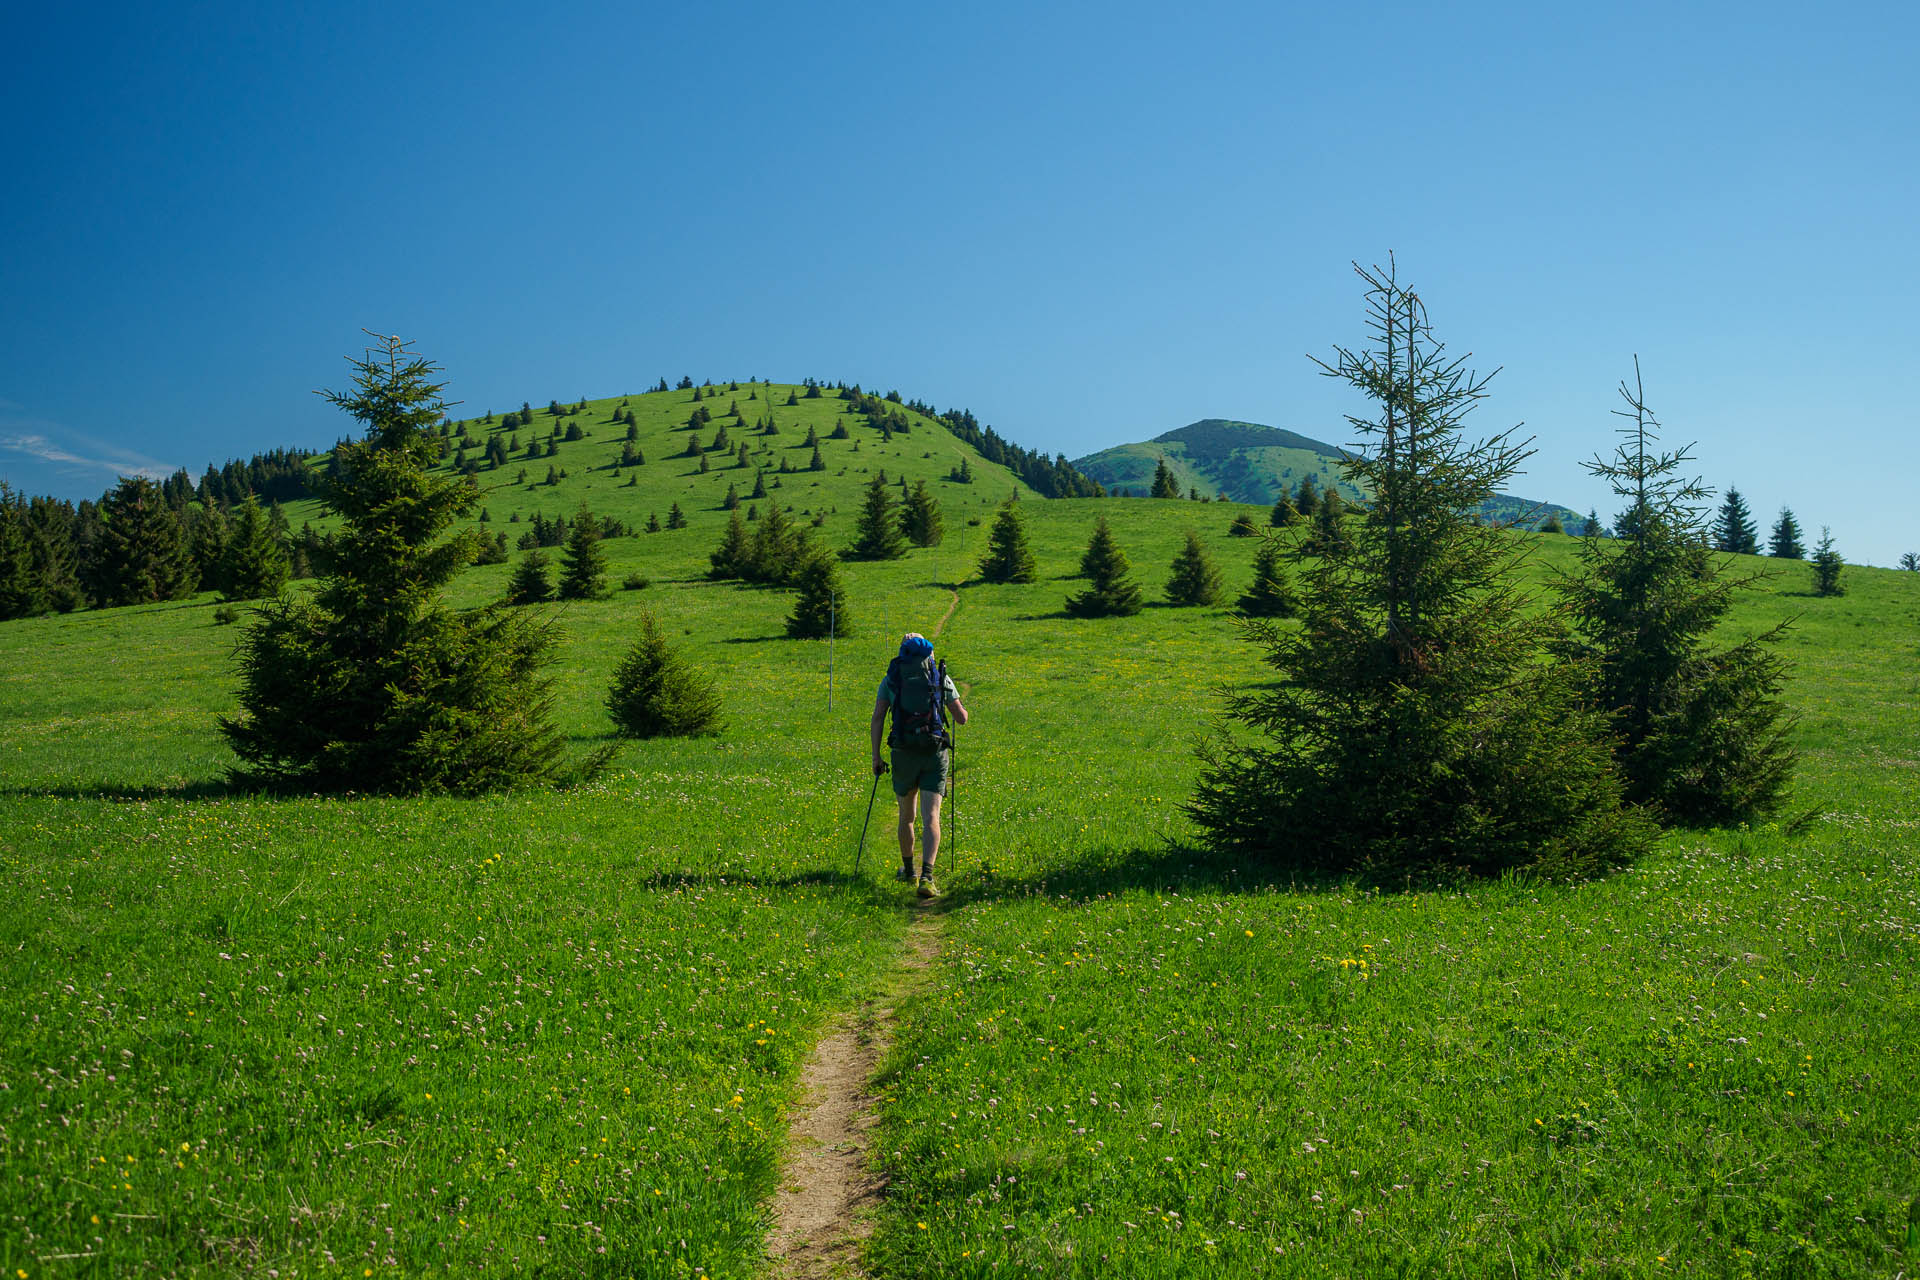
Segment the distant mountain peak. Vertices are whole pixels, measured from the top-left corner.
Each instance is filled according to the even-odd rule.
[[[1250,448],[1279,448],[1300,449],[1332,458],[1345,456],[1339,448],[1286,429],[1236,420],[1204,419],[1154,437],[1151,443],[1178,443],[1203,456]]]

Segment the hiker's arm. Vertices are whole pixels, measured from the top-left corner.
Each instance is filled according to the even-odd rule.
[[[959,725],[965,725],[969,719],[968,714],[957,694],[948,697],[947,702],[949,707],[953,710],[955,719]]]
[[[885,772],[886,766],[881,750],[888,704],[884,698],[877,698],[870,722],[871,763],[876,776]]]

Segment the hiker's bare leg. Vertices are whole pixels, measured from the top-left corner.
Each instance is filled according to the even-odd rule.
[[[920,807],[922,818],[922,866],[931,868],[937,858],[941,836],[940,823],[940,811],[943,796],[938,792],[921,791],[920,796]]]
[[[897,810],[897,832],[902,861],[910,874],[914,869],[913,854],[915,798],[918,792],[911,792],[904,796],[898,797]]]

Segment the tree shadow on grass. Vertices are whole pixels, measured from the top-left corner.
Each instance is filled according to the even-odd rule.
[[[1082,902],[1116,895],[1131,890],[1170,893],[1193,891],[1239,893],[1288,889],[1316,892],[1354,888],[1352,879],[1319,874],[1187,845],[1173,845],[1155,849],[1101,851],[1027,875],[1007,876],[984,871],[980,865],[959,868],[959,875],[947,884],[944,900],[948,907],[1037,897]]]
[[[272,798],[273,794],[256,784],[251,785],[222,778],[167,784],[134,785],[107,783],[81,784],[28,784],[0,787],[0,795],[18,797],[40,797],[81,800],[87,799],[131,803],[165,800],[197,800],[252,797]]]

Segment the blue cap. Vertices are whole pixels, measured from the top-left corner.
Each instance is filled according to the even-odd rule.
[[[933,645],[925,638],[917,634],[911,634],[902,639],[898,657],[911,661],[921,661],[933,653]]]

